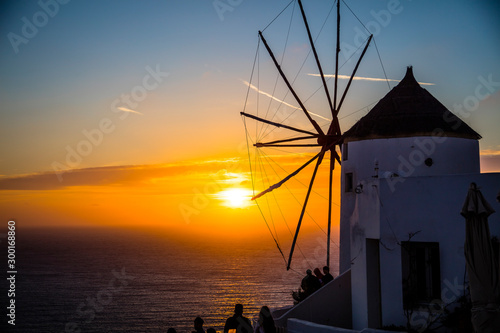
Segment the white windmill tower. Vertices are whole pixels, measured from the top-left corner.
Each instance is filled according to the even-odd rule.
[[[480,174],[479,134],[451,112],[415,80],[412,68],[408,67],[404,79],[375,105],[370,112],[343,134],[340,240],[340,272],[351,272],[352,322],[355,329],[393,325],[425,327],[441,314],[436,308],[452,310],[466,291],[464,285],[465,261],[463,248],[465,236],[464,222],[459,213],[470,183],[481,184],[483,193],[494,198],[500,186],[500,174]],[[490,223],[493,235],[500,236],[500,224]]]
[[[408,67],[406,74],[402,81],[374,106],[368,114],[362,118],[344,133],[342,164],[341,242],[341,253],[340,272],[349,269],[351,260],[348,222],[355,205],[356,193],[362,190],[363,183],[374,178],[384,178],[394,191],[409,177],[480,173],[479,156],[479,140],[481,136],[451,112],[416,81],[413,75],[412,67]]]

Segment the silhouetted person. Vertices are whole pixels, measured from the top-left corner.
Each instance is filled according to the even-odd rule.
[[[313,271],[314,275],[318,278],[321,284],[323,284],[322,280],[324,276],[321,272],[319,268],[315,268]]]
[[[169,328],[167,331],[167,333],[176,333],[178,332],[174,329],[176,328]]]
[[[196,317],[194,321],[194,325],[195,331],[191,332],[194,333],[205,333],[205,330],[203,328],[204,321],[200,316]]]
[[[316,276],[312,275],[312,272],[309,268],[306,272],[306,276],[302,279],[301,286],[304,291],[304,297],[307,297],[313,293],[321,287],[321,284],[319,280]]]
[[[216,330],[213,328],[208,328],[206,332],[207,333],[216,333]]]
[[[272,316],[270,310],[267,306],[263,306],[260,311],[258,321],[255,327],[254,333],[276,333],[276,329],[273,317]]]
[[[329,267],[324,265],[323,270],[324,275],[322,279],[322,284],[324,285],[333,280],[333,276],[331,275],[329,271]]]
[[[252,333],[253,331],[252,325],[249,319],[243,316],[243,304],[235,304],[234,316],[227,318],[224,328],[224,333],[228,333],[229,329],[236,329],[236,333]]]

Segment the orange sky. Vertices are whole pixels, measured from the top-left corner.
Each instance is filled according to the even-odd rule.
[[[244,208],[236,207],[224,197],[225,190],[238,189],[245,190],[251,195],[252,185],[247,157],[223,158],[156,165],[103,167],[78,169],[60,175],[62,181],[52,172],[0,178],[0,216],[1,220],[16,219],[23,226],[103,226],[152,227],[183,234],[197,233],[218,236],[225,234],[245,236],[269,234],[264,220],[255,203],[246,198],[241,198],[247,203]],[[274,206],[274,216],[268,222],[271,228],[276,228],[281,235],[289,236],[288,228],[294,230],[313,167],[311,164],[296,177],[281,187],[258,200],[261,209],[269,220],[268,205]],[[320,167],[308,211],[313,217],[305,216],[304,230],[315,230],[326,229],[327,185],[329,160],[325,160]],[[283,168],[278,175],[268,175],[272,182],[294,170],[312,156],[306,154],[302,156],[272,156]],[[499,171],[498,164],[500,155],[490,154],[481,157],[483,171]],[[338,224],[339,179],[337,166],[334,183],[334,223]],[[264,190],[265,185],[256,181],[256,191]],[[256,179],[262,178],[260,173],[256,173]],[[289,225],[285,225],[283,215]],[[276,210],[279,205],[283,211]]]
[[[229,202],[219,193],[236,188],[250,192],[252,187],[247,158],[236,157],[159,165],[107,167],[80,169],[61,174],[62,181],[53,173],[44,173],[13,177],[0,178],[0,210],[0,219],[15,219],[20,226],[55,226],[59,227],[94,226],[114,226],[136,228],[154,228],[161,232],[187,237],[200,236],[220,239],[226,236],[247,238],[255,236],[271,238],[261,213],[249,196],[244,199],[247,207],[234,207],[234,202]],[[270,228],[286,241],[291,239],[290,230],[294,231],[307,184],[313,168],[308,166],[301,175],[278,190],[258,201],[268,217],[267,200],[272,200],[271,205],[279,204],[283,211],[283,215],[274,208],[278,213],[268,221]],[[324,162],[318,173],[317,185],[310,199],[310,216],[305,216],[302,233],[326,230],[326,183],[328,161]],[[291,170],[300,165],[297,161],[308,160],[308,156],[281,158],[282,165]],[[334,213],[338,215],[338,196],[334,201]],[[295,193],[297,199],[291,199],[291,193]],[[257,184],[259,192],[263,188]]]
[[[297,127],[311,125],[294,112],[297,104],[284,87],[263,47],[256,53],[258,33],[284,8],[285,2],[245,1],[222,20],[209,2],[166,1],[150,6],[134,1],[125,3],[101,2],[88,6],[85,2],[68,4],[29,44],[19,45],[17,52],[5,37],[0,52],[2,112],[0,150],[0,216],[1,220],[16,219],[22,226],[95,226],[152,227],[186,236],[207,235],[220,239],[224,235],[241,236],[270,235],[258,207],[235,208],[223,200],[222,191],[235,188],[251,190],[244,129],[239,114],[244,108],[248,81],[256,86],[245,107],[278,110],[277,117]],[[483,172],[500,171],[499,119],[500,89],[499,67],[498,20],[490,6],[463,1],[455,6],[455,15],[449,16],[449,4],[435,2],[431,4],[412,1],[401,5],[401,10],[375,32],[378,48],[369,48],[356,76],[400,80],[409,64],[413,65],[416,80],[434,83],[426,89],[483,136],[480,142]],[[310,111],[322,116],[316,120],[324,127],[329,114],[318,78],[310,75],[317,72],[300,19],[296,16],[288,43],[283,43],[290,25],[288,19],[277,20],[265,33],[290,78],[297,74],[294,85]],[[294,231],[313,165],[286,185],[259,201],[265,216],[267,204],[284,208],[267,221],[270,229],[287,238]],[[355,81],[338,116],[342,130],[348,129],[390,90],[385,81]],[[326,229],[327,165],[326,160],[321,167],[303,227],[304,232]],[[346,14],[343,19],[341,63],[346,64],[338,74],[350,74],[354,63],[345,51],[354,50],[359,37],[357,20]],[[20,33],[22,17],[39,11],[37,2],[13,4],[7,9],[3,30]],[[326,74],[333,74],[333,36],[326,32],[317,42]],[[308,155],[289,158],[271,156],[284,168],[260,178],[280,179],[305,162]],[[354,4],[364,22],[377,23],[371,13],[387,10],[385,2],[359,1]],[[330,3],[308,5],[311,28],[319,36]],[[338,223],[339,179],[338,168],[334,184],[334,224]],[[252,81],[249,77],[257,53],[261,68]],[[325,31],[334,31],[333,21],[328,21]],[[280,99],[290,107],[284,111]],[[134,18],[124,25],[123,17]],[[265,186],[259,182],[256,189],[263,190]],[[278,99],[265,98],[270,93]],[[342,88],[348,81],[340,79]]]

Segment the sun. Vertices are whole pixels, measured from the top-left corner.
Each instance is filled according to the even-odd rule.
[[[251,205],[251,200],[253,193],[251,190],[242,188],[231,188],[219,192],[215,195],[218,199],[223,201],[223,205],[228,207],[235,208],[245,208]]]

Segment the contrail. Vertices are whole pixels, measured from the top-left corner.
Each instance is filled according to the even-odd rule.
[[[122,111],[129,112],[141,115],[142,115],[144,114],[137,111],[132,110],[124,107],[118,107],[116,108]]]
[[[481,150],[480,153],[481,156],[500,156],[500,150],[490,149],[483,149],[485,150]]]
[[[356,76],[352,79],[355,80],[374,81],[378,82],[383,81],[400,82],[401,80],[390,79],[374,78],[362,77]],[[350,76],[346,75],[340,75],[339,73],[338,78],[341,79],[350,79]],[[421,85],[436,85],[433,83],[431,83],[417,82]],[[326,74],[323,76],[331,78],[335,77],[335,75],[331,74]],[[320,74],[309,74],[307,75],[314,76],[320,76]]]
[[[240,79],[244,84],[260,94],[261,94],[281,103],[285,105],[298,110],[302,110],[301,108],[290,104],[273,96],[270,94],[259,89],[250,83],[244,80]],[[322,116],[309,111],[306,111],[310,114],[319,118],[329,121],[331,121],[331,119]]]

